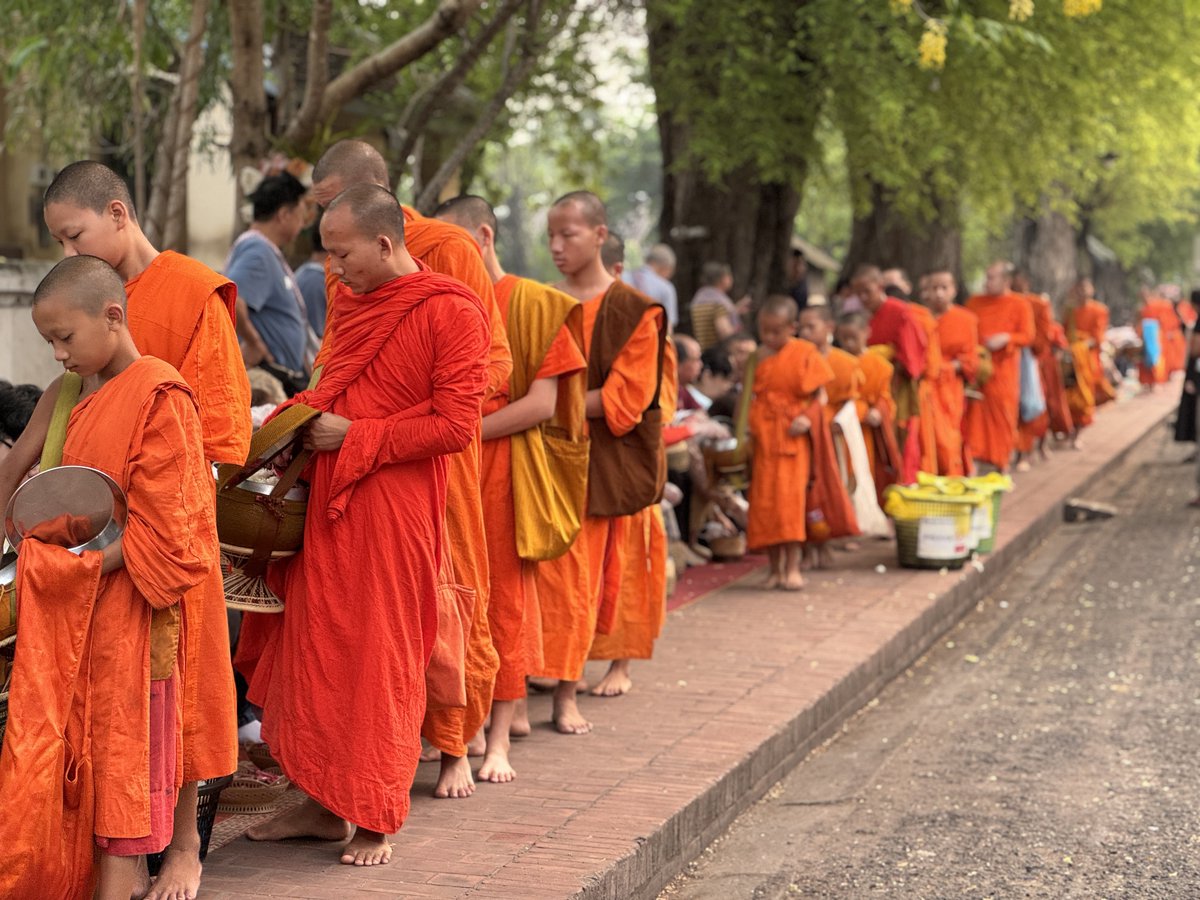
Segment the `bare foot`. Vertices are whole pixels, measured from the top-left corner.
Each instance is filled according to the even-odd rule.
[[[509,762],[507,746],[501,747],[498,742],[493,746],[489,748],[478,774],[480,782],[501,783],[509,783],[515,779],[516,773]]]
[[[782,582],[781,576],[776,572],[771,572],[763,583],[763,589],[772,590],[779,588]]]
[[[552,719],[554,726],[559,733],[572,735],[577,734],[586,734],[592,730],[592,724],[581,715],[575,695],[574,682],[561,682],[562,687],[555,692],[553,704]]]
[[[467,756],[476,758],[484,755],[486,747],[486,740],[484,731],[480,730],[468,743],[467,748]]]
[[[434,797],[444,799],[459,799],[468,797],[475,792],[475,784],[472,775],[469,760],[465,757],[455,757],[442,753],[440,774],[434,792]]]
[[[632,688],[632,681],[629,674],[630,666],[630,660],[613,660],[608,671],[598,684],[591,692],[592,696],[605,697],[613,697],[625,694]]]
[[[201,878],[202,868],[199,858],[199,843],[193,845],[176,847],[173,843],[164,850],[162,866],[149,891],[144,894],[147,900],[194,900],[198,895]]]
[[[1016,463],[1015,470],[1017,472],[1027,472],[1032,469],[1032,465],[1028,460],[1022,459]]]
[[[307,838],[330,841],[344,841],[351,837],[351,824],[310,798],[306,798],[302,803],[269,821],[253,826],[245,832],[247,838],[254,841],[276,841],[297,838]]]
[[[419,758],[420,762],[428,762],[439,761],[442,755],[441,751],[426,742],[422,739],[422,750]]]
[[[783,589],[789,591],[801,591],[805,586],[805,582],[803,576],[798,572],[789,574],[782,584]]]
[[[817,569],[828,569],[833,567],[834,559],[831,548],[825,544],[820,544],[817,549]]]
[[[366,866],[384,865],[390,862],[393,847],[390,842],[381,833],[358,828],[354,836],[342,850],[340,861],[343,865]]]
[[[529,736],[532,730],[528,712],[528,705],[526,697],[516,701],[516,706],[513,721],[510,728],[510,737],[515,738],[521,738]]]

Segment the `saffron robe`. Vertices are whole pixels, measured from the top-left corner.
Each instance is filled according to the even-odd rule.
[[[943,358],[943,364],[935,385],[935,399],[940,419],[947,426],[939,432],[938,456],[940,473],[953,476],[960,476],[972,471],[970,449],[965,438],[965,416],[966,410],[965,385],[974,380],[978,367],[978,318],[962,306],[952,305],[937,319],[939,343]]]
[[[0,764],[0,897],[90,897],[94,836],[138,839],[151,833],[149,760],[151,647],[161,648],[166,666],[185,664],[186,619],[181,629],[179,604],[219,566],[212,475],[203,449],[201,423],[191,391],[172,367],[153,357],[142,357],[78,403],[70,418],[62,463],[95,467],[125,490],[129,514],[122,538],[124,566],[101,576],[102,554],[93,551],[76,558],[65,550],[31,541],[21,547],[18,577],[20,649],[13,666],[7,727]],[[169,715],[179,750],[183,711],[177,702]],[[181,761],[173,775],[176,789],[184,780]]]
[[[1162,365],[1151,367],[1144,364],[1139,367],[1139,378],[1142,384],[1149,385],[1165,382],[1171,373],[1182,370],[1186,353],[1186,348],[1181,321],[1170,301],[1158,296],[1150,296],[1139,311],[1137,329],[1139,336],[1142,332],[1141,321],[1147,319],[1152,319],[1158,322],[1160,327],[1160,340],[1162,348]]]
[[[810,473],[810,442],[807,435],[793,436],[788,433],[792,421],[800,414],[810,412],[816,393],[834,378],[829,364],[811,343],[792,338],[777,352],[757,362],[749,411],[749,426],[753,443],[747,538],[749,548],[755,550],[788,543],[800,543],[806,540],[806,498]]]
[[[478,296],[457,281],[424,270],[392,280],[364,296],[341,289],[337,298],[338,324],[319,385],[289,400],[344,417],[352,422],[340,449],[316,454],[309,468],[310,486],[304,544],[299,553],[271,566],[268,582],[286,604],[282,614],[253,617],[260,632],[255,649],[239,644],[238,667],[249,674],[249,699],[263,707],[263,736],[288,777],[320,804],[356,825],[387,834],[398,830],[408,812],[410,789],[420,755],[420,730],[425,711],[425,675],[437,630],[437,576],[445,552],[446,497],[451,461],[476,439],[487,380],[489,325]]]
[[[971,405],[967,417],[967,431],[972,455],[993,465],[1001,471],[1008,470],[1017,436],[1019,397],[1019,367],[1020,349],[1030,344],[1034,337],[1033,313],[1028,303],[1019,295],[1007,293],[1002,295],[977,295],[968,301],[967,308],[978,316],[980,340],[985,343],[993,335],[1007,333],[1011,339],[1005,347],[992,351],[993,374],[982,389],[983,399]]]
[[[952,439],[947,432],[948,425],[940,417],[936,401],[936,385],[943,367],[943,358],[938,335],[937,322],[932,313],[925,306],[911,302],[909,309],[913,316],[923,328],[927,339],[925,365],[917,390],[919,418],[920,450],[920,470],[935,474],[942,472],[939,465],[938,446],[950,443]]]
[[[252,430],[249,383],[234,327],[236,285],[197,261],[172,251],[161,252],[143,272],[126,283],[129,330],[140,352],[163,360],[175,368],[193,391],[199,406],[205,456],[211,462],[244,464],[248,454]],[[190,639],[180,691],[184,713],[183,765],[186,782],[225,776],[237,767],[237,702],[230,661],[229,636],[222,575],[215,568],[184,605]]]
[[[660,636],[666,615],[668,542],[661,504],[653,504],[626,518],[620,533],[619,558],[621,562],[620,586],[611,625],[606,633],[596,635],[589,654],[592,660],[647,659],[652,657],[655,640]],[[668,341],[664,351],[664,368],[660,396],[663,421],[673,421],[676,412],[678,393],[677,360],[673,343]]]
[[[858,358],[837,347],[830,347],[825,358],[833,373],[833,379],[826,385],[827,401],[823,408],[823,414],[827,423],[831,424],[834,417],[846,402],[854,402],[857,408],[860,403],[865,377]]]
[[[631,517],[607,517],[585,516],[579,537],[564,556],[538,564],[536,582],[544,644],[543,668],[529,674],[561,680],[578,680],[582,675],[596,632],[610,633],[615,620],[623,561],[624,528]],[[647,310],[615,359],[600,390],[606,425],[615,436],[627,434],[637,425],[653,399],[658,379],[657,364],[661,327],[665,327],[661,307]],[[585,357],[590,350],[597,316],[604,298],[602,293],[582,303]],[[606,620],[600,621],[601,607],[606,608]]]
[[[482,471],[483,504],[491,582],[487,613],[491,636],[500,660],[492,699],[512,702],[525,696],[525,676],[541,667],[543,640],[535,577],[538,564],[520,558],[516,541],[512,466],[511,435],[483,442]],[[523,366],[528,385],[541,378],[559,378],[559,398],[576,393],[574,407],[582,411],[586,366],[583,350],[581,305],[576,300],[539,283],[508,274],[495,284],[496,301],[508,334],[520,329],[529,345],[537,338],[532,323],[512,320],[510,300],[515,289],[529,292],[527,303],[551,305],[564,311],[549,346],[528,346],[526,358],[513,358],[514,366]],[[501,409],[510,402],[510,386],[508,380],[483,406],[484,417]]]
[[[1075,429],[1092,425],[1096,408],[1104,396],[1112,397],[1116,394],[1107,382],[1099,352],[1109,325],[1109,312],[1107,306],[1095,300],[1089,300],[1080,305],[1067,309],[1065,328],[1074,370],[1075,384],[1067,389],[1067,400]]]
[[[883,491],[892,484],[897,483],[903,469],[903,461],[896,441],[895,420],[896,408],[891,393],[893,366],[878,352],[868,351],[858,358],[864,377],[863,385],[858,407],[859,419],[864,431],[865,444],[879,503],[883,503]],[[881,417],[880,425],[871,425],[866,422],[867,414],[873,409],[877,410]]]
[[[904,468],[900,478],[903,483],[913,483],[921,463],[919,408],[919,384],[927,365],[928,336],[924,328],[917,319],[910,304],[888,296],[872,316],[868,338],[868,345],[889,347],[889,359],[893,365],[893,379],[892,394],[897,406],[896,421],[897,437],[904,459]]]

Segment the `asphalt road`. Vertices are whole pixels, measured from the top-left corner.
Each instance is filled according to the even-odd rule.
[[[1200,714],[1200,514],[1183,506],[1192,495],[1193,468],[1180,463],[1184,452],[1155,435],[1145,441],[1122,467],[1088,493],[1091,498],[1112,501],[1121,512],[1114,520],[1059,527],[1027,562],[930,651],[748,812],[661,895],[670,900],[732,900],[742,898],[1200,898],[1200,773],[1197,766]]]

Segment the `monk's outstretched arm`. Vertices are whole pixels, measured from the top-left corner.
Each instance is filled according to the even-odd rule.
[[[204,581],[217,561],[218,551],[213,504],[211,471],[204,457],[199,417],[190,396],[177,388],[162,390],[152,403],[139,446],[135,446],[130,471],[128,521],[120,543],[124,564],[140,594],[155,608],[166,608],[179,602],[184,593]]]
[[[468,447],[479,426],[481,406],[486,388],[489,339],[487,322],[476,305],[462,297],[437,298],[437,309],[432,311],[433,365],[433,393],[426,412],[415,415],[409,409],[386,418],[354,420],[350,425],[340,451],[337,478],[358,478],[377,470],[379,466],[459,452]]]

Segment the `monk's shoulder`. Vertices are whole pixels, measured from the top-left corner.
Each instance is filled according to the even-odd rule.
[[[830,347],[828,360],[835,373],[840,377],[846,374],[850,374],[860,367],[858,358],[838,347]]]
[[[199,296],[217,295],[233,284],[231,280],[194,258],[169,250],[159,254],[151,264],[147,271],[157,268],[162,275],[170,279],[172,283]]]

